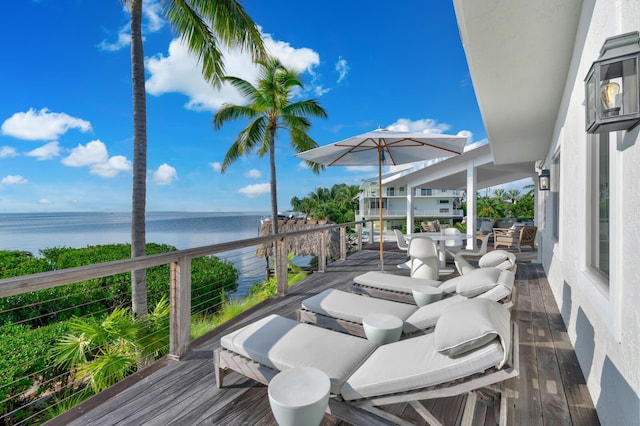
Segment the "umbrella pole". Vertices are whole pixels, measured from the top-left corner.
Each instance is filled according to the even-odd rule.
[[[379,187],[379,248],[380,270],[384,272],[383,237],[383,224],[382,201],[383,200],[382,193],[382,146],[378,144],[378,149],[379,181],[378,179]]]

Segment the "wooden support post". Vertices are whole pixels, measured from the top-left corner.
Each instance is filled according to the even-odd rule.
[[[356,224],[357,236],[357,245],[356,250],[358,251],[362,251],[363,245],[363,227],[361,223]]]
[[[282,238],[277,240],[275,244],[276,249],[275,258],[275,263],[277,282],[277,293],[283,295],[287,293],[288,289],[288,257],[285,251],[286,243],[286,238]]]
[[[340,260],[346,260],[347,256],[347,251],[346,228],[347,227],[344,226],[340,227]]]
[[[326,272],[327,256],[327,243],[326,238],[327,234],[324,230],[319,232],[319,238],[320,252],[318,258],[318,272]]]
[[[178,360],[190,352],[191,348],[190,328],[191,306],[191,259],[186,257],[180,257],[178,261],[170,263],[170,328],[169,357],[173,359]]]

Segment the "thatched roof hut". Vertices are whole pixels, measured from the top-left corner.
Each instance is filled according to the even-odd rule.
[[[286,239],[286,253],[293,253],[298,256],[307,255],[319,256],[321,239],[319,233],[313,233]],[[288,221],[278,221],[278,233],[284,233],[317,228],[325,226],[335,222],[310,220],[288,220]],[[328,246],[327,251],[328,258],[339,258],[340,243],[339,242],[340,234],[339,229],[336,228],[326,231],[328,234],[326,238]],[[273,244],[266,245],[258,245],[256,251],[256,257],[273,257]],[[260,236],[266,236],[271,235],[272,230],[270,221],[265,221],[261,224],[260,231]]]

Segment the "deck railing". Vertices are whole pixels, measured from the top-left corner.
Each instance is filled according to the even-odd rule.
[[[167,356],[171,359],[179,359],[189,353],[191,348],[191,317],[194,312],[192,305],[191,282],[192,261],[197,258],[233,252],[244,252],[243,256],[260,245],[275,245],[274,267],[278,281],[277,288],[278,293],[283,294],[287,292],[287,257],[286,248],[288,239],[316,235],[319,240],[318,271],[324,272],[328,259],[327,238],[328,232],[339,232],[339,258],[346,259],[348,249],[361,250],[363,242],[363,225],[373,220],[366,220],[352,223],[320,225],[316,228],[259,237],[127,259],[83,266],[4,279],[0,279],[0,298],[25,294],[39,290],[50,289],[130,272],[136,270],[168,266],[169,276],[169,347]],[[2,409],[0,413],[0,423],[14,424],[16,411]],[[9,401],[8,397],[4,402],[0,397],[0,405],[16,406],[15,400]],[[347,228],[355,229],[355,234],[347,236]],[[40,377],[31,377],[34,384],[39,381]],[[369,232],[368,237],[372,243],[373,233]],[[11,398],[21,398],[14,394]],[[370,223],[367,229],[372,229]],[[16,306],[11,309],[21,308]],[[32,423],[28,420],[24,423]]]

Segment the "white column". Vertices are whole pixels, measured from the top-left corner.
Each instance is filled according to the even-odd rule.
[[[412,234],[413,232],[414,217],[413,196],[413,187],[411,184],[407,184],[406,193],[407,202],[406,206],[407,216],[406,222],[407,234]]]
[[[473,160],[467,161],[467,217],[466,221],[467,237],[467,249],[474,250],[475,246],[476,220],[476,208],[477,204],[476,199],[476,195],[477,175]]]

